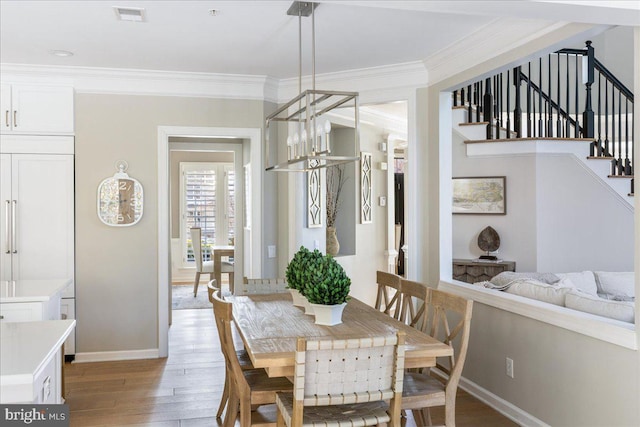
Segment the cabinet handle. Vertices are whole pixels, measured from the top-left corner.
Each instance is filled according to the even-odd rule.
[[[18,126],[17,119],[17,110],[14,110],[13,113],[13,126],[16,127]]]
[[[4,318],[4,316],[2,315],[0,315],[0,320],[3,320]]]
[[[10,201],[6,199],[5,204],[5,239],[6,249],[5,253],[10,255],[11,251],[11,242],[10,237],[11,239],[10,226]]]
[[[10,111],[8,110],[6,110],[5,113],[5,125],[6,127],[10,127],[9,116]]]
[[[16,211],[17,201],[13,199],[12,204],[12,220],[11,224],[12,228],[12,253],[14,254],[18,253],[17,249],[16,236]]]

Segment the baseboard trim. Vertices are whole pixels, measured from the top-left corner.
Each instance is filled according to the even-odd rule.
[[[521,426],[526,427],[551,427],[537,418],[518,407],[498,396],[485,389],[477,384],[463,377],[460,380],[459,387],[468,393],[494,409]]]
[[[93,362],[112,361],[130,360],[147,359],[155,359],[159,358],[159,353],[158,349],[147,349],[143,350],[119,351],[95,352],[76,353],[74,363],[84,363]]]

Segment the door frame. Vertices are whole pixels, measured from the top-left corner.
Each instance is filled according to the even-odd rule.
[[[170,211],[169,188],[170,177],[169,164],[169,137],[195,137],[228,138],[247,139],[250,144],[250,161],[255,171],[261,170],[263,156],[262,137],[262,130],[258,128],[195,127],[167,126],[158,126],[158,229],[158,247],[157,270],[158,284],[157,288],[158,296],[158,357],[168,357],[168,334],[170,318],[169,293],[170,265],[169,261],[170,247]],[[263,185],[260,173],[254,173],[251,177],[252,200],[251,207],[252,225],[251,242],[245,242],[251,246],[252,272],[260,278],[262,269],[262,244],[263,236],[261,215],[263,203]],[[242,233],[243,226],[235,229]]]

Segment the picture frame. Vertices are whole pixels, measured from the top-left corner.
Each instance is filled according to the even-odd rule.
[[[486,177],[454,177],[452,184],[452,214],[499,215],[506,215],[507,211],[506,194],[506,176],[490,176]]]

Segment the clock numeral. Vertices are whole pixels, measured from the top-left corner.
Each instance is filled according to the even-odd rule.
[[[118,221],[118,222],[122,222],[124,221],[124,217],[123,214],[119,213],[117,217]]]

